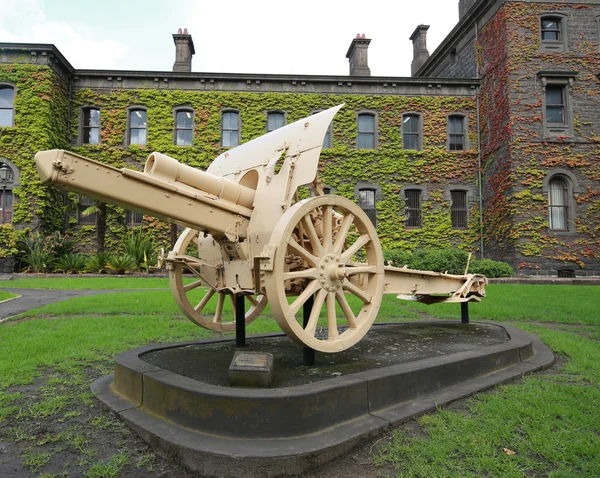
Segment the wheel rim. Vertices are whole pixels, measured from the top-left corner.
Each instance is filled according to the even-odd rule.
[[[192,229],[187,228],[182,233],[168,258],[177,257],[176,261],[171,259],[169,274],[171,289],[176,302],[186,317],[199,326],[215,331],[226,332],[235,330],[235,298],[232,294],[216,291],[216,273],[215,278],[211,277],[210,268],[198,260],[198,248],[201,242],[212,241],[211,237]],[[265,294],[256,296],[246,296],[245,325],[249,324],[258,317],[266,305],[267,301]],[[190,272],[195,280],[184,285],[184,272]],[[214,249],[212,261],[207,262],[217,263],[216,254],[220,260],[220,250]],[[195,256],[187,254],[190,244],[195,244]],[[231,311],[226,311],[227,303],[231,304]],[[201,287],[207,287],[203,293]],[[214,305],[214,313],[211,311]]]
[[[269,242],[277,247],[272,271],[266,273],[265,285],[272,311],[281,328],[295,341],[323,352],[336,352],[347,349],[359,341],[367,332],[376,318],[382,299],[384,280],[383,254],[375,229],[365,213],[353,201],[337,196],[321,196],[307,199],[296,204],[287,211],[277,225]],[[302,307],[313,296],[314,304],[306,327],[302,326]],[[319,318],[322,312],[327,326],[327,333],[319,323]],[[298,293],[288,302],[287,295],[295,286]],[[363,257],[362,261],[355,260],[357,256]]]

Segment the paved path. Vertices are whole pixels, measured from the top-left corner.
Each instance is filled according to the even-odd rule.
[[[7,292],[21,295],[22,297],[0,303],[0,321],[34,308],[75,297],[102,294],[124,292],[132,289],[87,290],[66,290],[44,289],[34,289],[0,288],[0,290]]]

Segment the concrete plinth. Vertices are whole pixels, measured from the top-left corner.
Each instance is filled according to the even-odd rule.
[[[207,476],[224,477],[266,477],[299,474],[347,452],[361,440],[381,433],[388,428],[441,405],[521,375],[550,366],[554,359],[550,351],[536,338],[514,327],[494,324],[460,324],[445,322],[376,325],[356,347],[334,355],[318,354],[315,367],[303,367],[302,349],[281,334],[248,337],[248,348],[272,353],[278,363],[270,389],[228,387],[228,366],[234,352],[235,340],[225,339],[149,346],[127,351],[115,357],[115,374],[96,381],[91,388],[103,402],[164,456],[177,459],[189,468]]]

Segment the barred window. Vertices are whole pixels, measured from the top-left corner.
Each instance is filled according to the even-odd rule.
[[[405,226],[409,228],[419,228],[422,224],[421,201],[421,190],[413,189],[407,189],[405,192]]]
[[[133,211],[129,210],[125,210],[125,221],[127,226],[138,226],[142,224],[143,220],[143,213]]]
[[[88,214],[83,214],[87,210],[96,204],[95,200],[89,197],[85,196],[80,196],[79,200],[78,215],[78,224],[83,225],[96,225],[96,213]]]
[[[100,111],[98,108],[90,107],[82,108],[82,115],[81,140],[82,144],[100,144]]]
[[[456,191],[451,191],[451,212],[452,228],[457,229],[465,229],[467,226],[468,218],[467,195],[467,191],[454,190]]]
[[[359,205],[367,215],[376,228],[377,223],[376,204],[376,191],[372,189],[360,189],[358,192],[358,199]]]

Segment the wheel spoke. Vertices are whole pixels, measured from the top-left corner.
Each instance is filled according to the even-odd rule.
[[[195,269],[207,264],[198,258],[183,254],[185,255],[178,255],[176,259],[181,261],[190,269]]]
[[[206,293],[202,299],[194,309],[195,311],[200,312],[202,311],[208,302],[216,292],[215,290],[211,288],[212,289],[208,289]]]
[[[342,263],[348,262],[352,257],[358,251],[372,239],[366,234],[362,234],[357,240],[354,244],[341,254],[341,259]]]
[[[344,217],[336,238],[333,248],[333,252],[337,254],[341,253],[343,247],[345,242],[346,237],[350,229],[350,228],[354,221],[355,216],[353,214],[349,214]]]
[[[213,322],[216,323],[221,323],[224,303],[224,299],[225,295],[224,293],[218,293],[218,299],[214,317],[213,318]]]
[[[229,297],[232,305],[233,317],[234,323],[237,319],[237,315],[236,299],[234,295],[235,294],[228,294]]]
[[[258,306],[259,303],[254,296],[250,295],[248,295],[247,298],[250,303],[254,306]]]
[[[336,298],[343,312],[347,319],[350,328],[356,328],[357,325],[356,318],[347,300],[343,291],[338,289],[336,292]]]
[[[299,311],[302,306],[308,299],[311,296],[316,292],[320,285],[317,280],[312,280],[300,295],[296,299],[293,303],[289,305],[289,310],[292,315],[294,315]]]
[[[320,314],[323,303],[328,293],[324,289],[320,289],[315,296],[315,297],[311,312],[305,331],[309,336],[314,337]]]
[[[326,253],[331,251],[332,247],[332,231],[333,211],[332,206],[328,205],[324,207],[323,214],[323,248]]]
[[[371,295],[357,287],[346,279],[343,283],[343,288],[363,301],[363,303],[367,304],[371,303],[372,297]]]
[[[309,239],[314,253],[318,255],[323,255],[323,248],[319,239],[318,234],[311,219],[310,214],[305,215],[301,222],[305,226],[305,231]]]
[[[294,238],[290,238],[288,242],[289,247],[291,247],[294,252],[300,256],[313,267],[317,268],[318,262],[318,258],[299,245]]]
[[[339,332],[337,326],[336,308],[335,293],[333,292],[329,292],[326,299],[326,306],[328,322],[328,340],[332,340],[339,337]]]
[[[351,267],[345,267],[346,275],[350,276],[363,273],[376,273],[377,271],[377,267],[373,265],[374,266],[364,265],[359,265],[361,266]]]
[[[205,285],[203,280],[201,279],[183,286],[184,292],[186,293],[203,285]]]
[[[309,269],[301,270],[297,271],[287,272],[283,274],[283,280],[300,279],[305,278],[309,278],[316,279],[318,274],[317,269],[315,268],[311,268]]]

